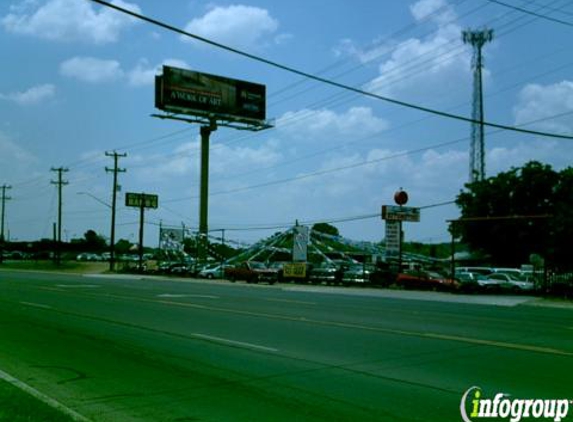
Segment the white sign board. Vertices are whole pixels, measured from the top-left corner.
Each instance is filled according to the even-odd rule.
[[[400,221],[390,220],[386,220],[386,232],[385,237],[386,253],[386,257],[395,257],[399,255],[400,251],[401,226]]]
[[[306,226],[295,226],[294,230],[293,253],[293,262],[307,262],[307,255],[309,239],[309,228]]]
[[[420,222],[420,208],[385,205],[382,208],[382,219],[387,220],[413,222]]]

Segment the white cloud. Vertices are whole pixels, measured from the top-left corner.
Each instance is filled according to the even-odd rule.
[[[1,23],[5,30],[12,33],[33,36],[49,40],[66,41],[85,41],[97,44],[103,44],[117,41],[120,33],[123,29],[135,23],[135,19],[105,7],[98,10],[89,1],[67,0],[50,0],[39,6],[37,1],[24,1],[11,8],[11,12],[2,18]],[[111,3],[141,14],[140,8],[135,3],[128,3],[121,0],[115,0]]]
[[[381,118],[375,116],[371,108],[367,107],[352,107],[348,111],[341,113],[326,109],[316,110],[304,109],[294,112],[287,112],[277,120],[277,128],[283,132],[294,137],[296,139],[305,139],[309,140],[318,139],[327,139],[336,136],[353,136],[359,133],[363,136],[375,133],[387,129],[389,125],[387,121]]]
[[[340,40],[337,46],[333,48],[334,56],[339,57],[348,56],[356,58],[360,63],[365,64],[377,59],[390,52],[396,45],[396,43],[388,40],[375,40],[373,43],[374,47],[364,48],[359,47],[352,39],[345,38],[345,39]]]
[[[6,94],[0,94],[0,98],[6,100],[12,101],[22,106],[38,104],[54,97],[56,92],[56,87],[51,84],[42,84],[30,88],[25,91]]]
[[[417,21],[431,20],[440,24],[446,24],[456,19],[456,15],[452,7],[450,7],[446,0],[420,0],[409,7],[412,14]]]
[[[268,141],[256,147],[234,147],[223,144],[213,143],[210,149],[210,173],[214,176],[212,182],[217,182],[217,176],[230,174],[228,169],[232,169],[233,174],[237,174],[258,168],[271,166],[279,162],[282,156],[278,148],[278,144],[272,141]],[[199,140],[182,144],[175,149],[172,155],[144,156],[135,157],[139,167],[145,167],[145,172],[139,174],[141,178],[154,181],[186,175],[192,172],[199,172],[198,159],[200,153]],[[233,181],[225,184],[226,188],[230,185],[237,186]]]
[[[258,47],[262,44],[266,43],[269,36],[275,33],[279,25],[277,20],[272,17],[267,10],[256,7],[241,5],[233,5],[226,7],[216,7],[212,9],[203,16],[192,20],[186,25],[185,30],[193,34],[221,43],[235,47],[253,49]],[[187,42],[194,42],[190,38],[182,36],[181,40]]]
[[[128,79],[130,86],[141,86],[152,85],[155,79],[155,75],[159,74],[161,69],[162,65],[167,65],[182,68],[189,68],[190,66],[184,61],[176,59],[165,59],[162,63],[155,66],[150,66],[148,61],[145,59],[141,59],[137,65],[127,74]]]
[[[417,21],[427,19],[437,25],[437,31],[424,39],[411,38],[396,44],[393,48],[390,57],[379,66],[380,75],[367,85],[366,89],[385,96],[418,97],[422,95],[432,98],[443,98],[445,92],[451,91],[450,87],[469,86],[471,51],[469,47],[465,49],[455,49],[461,46],[461,33],[462,29],[455,21],[456,16],[452,7],[444,0],[421,0],[413,5],[410,10]]]
[[[99,83],[117,80],[123,77],[124,73],[119,62],[115,60],[106,60],[90,57],[74,57],[63,62],[60,66],[60,73],[65,76],[74,78],[85,82],[94,83]]]
[[[523,88],[519,94],[517,104],[514,108],[515,122],[518,125],[547,118],[569,112],[573,112],[573,82],[569,81],[562,81],[562,82],[544,86],[536,84],[530,84]],[[573,129],[573,115],[569,115],[559,118],[546,120],[535,124],[536,127],[551,131],[570,133]]]
[[[32,154],[8,138],[7,136],[0,132],[0,160],[3,168],[8,165],[26,165],[34,163],[38,161],[37,157]]]

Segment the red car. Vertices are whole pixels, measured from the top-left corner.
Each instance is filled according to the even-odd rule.
[[[398,273],[396,280],[396,284],[405,288],[427,290],[455,291],[459,289],[461,285],[458,281],[447,278],[438,273],[433,271],[417,270],[408,270],[403,273]]]

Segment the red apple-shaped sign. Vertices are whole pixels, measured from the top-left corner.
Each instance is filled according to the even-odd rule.
[[[405,205],[408,201],[408,193],[402,190],[398,190],[394,195],[394,197],[395,203],[401,206]]]

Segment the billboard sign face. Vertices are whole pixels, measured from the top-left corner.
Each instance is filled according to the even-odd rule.
[[[293,262],[305,262],[307,259],[307,255],[309,239],[310,234],[309,227],[305,226],[296,226],[294,231],[293,252]]]
[[[131,207],[135,207],[154,208],[154,209],[158,208],[158,195],[137,193],[131,193],[127,192],[125,197],[126,201],[126,206]]]
[[[212,117],[240,121],[264,121],[266,117],[266,86],[254,83],[203,73],[163,65],[163,75],[156,76],[155,99],[155,105],[158,109],[169,112],[204,117]]]
[[[396,257],[400,254],[401,232],[400,221],[390,220],[386,220],[385,248],[386,254],[386,258]]]
[[[384,205],[382,208],[382,219],[386,220],[395,221],[418,222],[420,221],[420,208],[398,206]]]
[[[306,272],[307,268],[306,263],[302,262],[298,262],[296,263],[288,263],[284,265],[283,270],[283,276],[286,278],[306,278]]]

